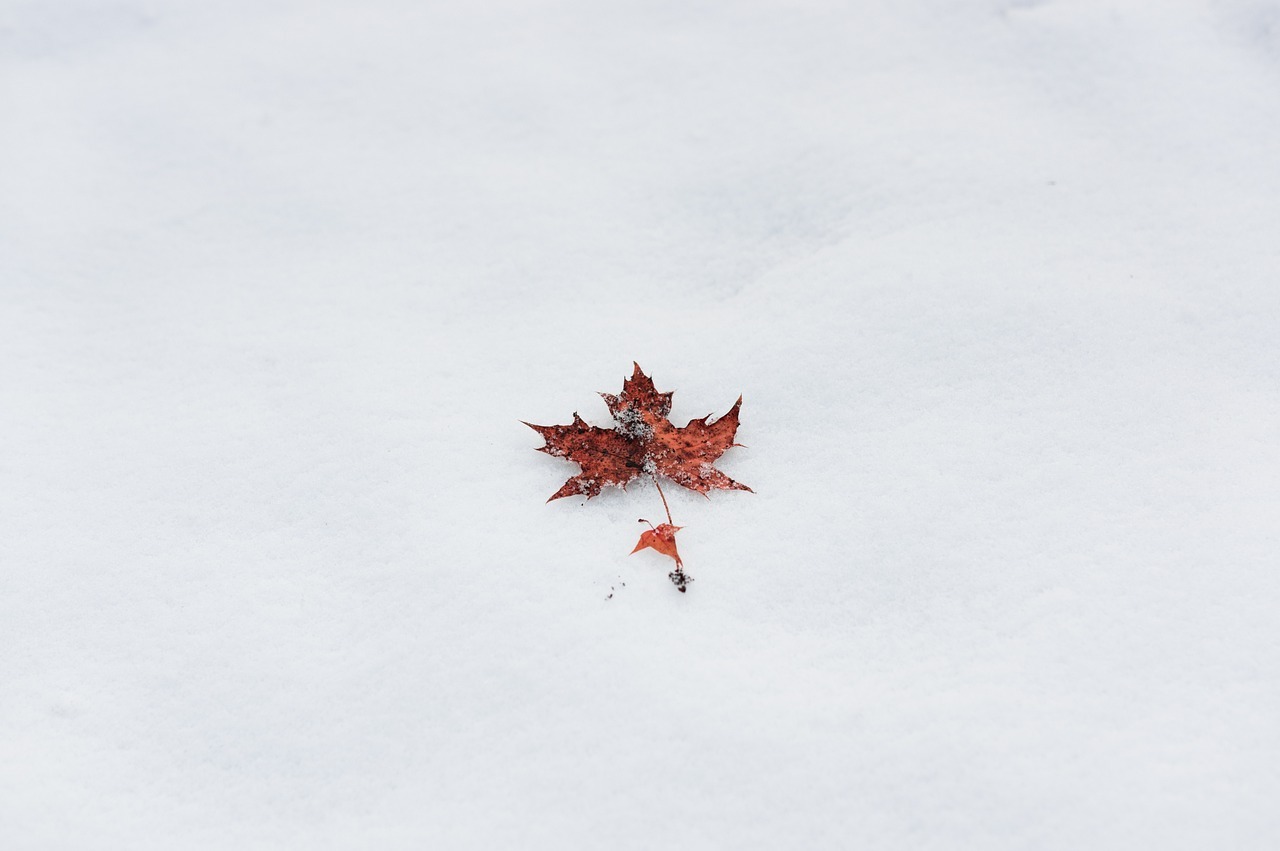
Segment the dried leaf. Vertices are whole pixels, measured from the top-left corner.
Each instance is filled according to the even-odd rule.
[[[650,378],[635,363],[633,375],[625,381],[620,395],[601,393],[614,419],[614,428],[602,428],[586,424],[575,411],[570,425],[543,426],[525,423],[543,436],[546,445],[538,450],[577,463],[582,469],[547,500],[579,495],[595,497],[608,485],[624,486],[640,476],[662,476],[704,495],[715,489],[751,490],[712,466],[733,443],[739,422],[740,397],[727,414],[710,423],[710,415],[690,421],[685,427],[677,427],[668,420],[673,392],[659,393]]]

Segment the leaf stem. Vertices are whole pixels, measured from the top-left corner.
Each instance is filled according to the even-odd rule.
[[[667,501],[661,487],[656,474],[653,474],[653,480],[664,505],[669,524],[674,525]]]

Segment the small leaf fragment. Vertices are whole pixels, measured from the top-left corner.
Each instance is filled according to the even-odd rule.
[[[651,548],[674,559],[678,570],[682,570],[683,566],[676,547],[675,535],[682,527],[675,526],[668,524],[660,524],[654,528],[643,532],[636,546],[631,552],[632,554],[646,548]]]

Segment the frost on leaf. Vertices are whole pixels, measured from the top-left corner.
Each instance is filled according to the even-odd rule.
[[[659,393],[649,377],[635,363],[633,375],[625,380],[620,395],[601,393],[615,422],[611,429],[587,425],[576,412],[570,425],[543,426],[525,423],[544,437],[545,445],[538,450],[577,463],[582,469],[547,500],[580,495],[590,498],[599,494],[606,485],[624,485],[641,476],[659,475],[704,495],[713,490],[752,490],[715,469],[713,464],[733,443],[739,422],[740,397],[725,415],[711,423],[709,415],[678,428],[668,420],[673,392]]]

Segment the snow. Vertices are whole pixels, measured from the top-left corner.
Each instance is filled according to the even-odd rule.
[[[0,7],[0,841],[5,848],[1273,848],[1280,844],[1280,559],[1280,8],[1272,0],[642,3],[19,1]],[[543,504],[575,467],[541,453],[529,423],[608,422],[598,391],[616,393],[635,359],[674,400],[673,422],[725,411],[743,393],[739,442],[717,465],[756,493],[668,493],[692,587],[679,595],[658,552],[627,553],[662,506],[652,485]]]

